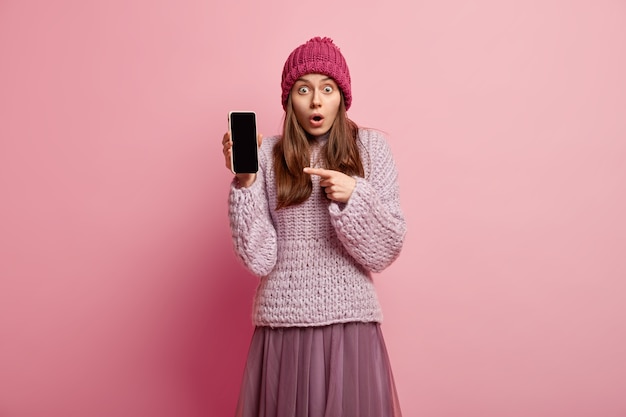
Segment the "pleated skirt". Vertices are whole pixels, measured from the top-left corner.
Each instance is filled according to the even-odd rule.
[[[402,417],[389,359],[379,323],[345,323],[318,327],[273,328],[267,327],[257,327],[254,332],[249,351],[235,417]]]

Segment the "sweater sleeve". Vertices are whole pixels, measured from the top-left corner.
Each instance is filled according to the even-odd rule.
[[[369,169],[366,168],[366,178],[356,177],[357,184],[348,202],[344,204],[333,201],[329,207],[331,221],[340,240],[346,249],[359,263],[372,272],[380,272],[391,264],[400,254],[406,232],[406,224],[400,207],[399,196],[398,175],[390,148],[385,140],[380,134],[370,131],[369,136],[361,155],[364,164],[369,163]]]
[[[270,215],[267,195],[265,190],[263,170],[261,168],[254,183],[249,188],[241,188],[236,185],[238,180],[234,179],[231,185],[229,197],[229,214],[232,237],[235,252],[244,265],[254,274],[260,277],[266,276],[275,267],[277,250],[276,233]],[[261,153],[259,153],[260,159],[259,163],[262,164]]]

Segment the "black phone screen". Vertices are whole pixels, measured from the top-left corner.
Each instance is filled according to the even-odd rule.
[[[232,112],[229,114],[232,145],[233,169],[234,173],[256,173],[258,169],[257,142],[256,125],[256,118],[254,112]]]

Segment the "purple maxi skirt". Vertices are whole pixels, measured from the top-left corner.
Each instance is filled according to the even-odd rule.
[[[253,334],[235,417],[401,417],[397,394],[385,345],[379,323],[358,323],[357,322],[316,327],[271,328],[267,327],[257,327]]]

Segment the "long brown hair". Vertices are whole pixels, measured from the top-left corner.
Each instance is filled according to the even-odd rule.
[[[275,174],[277,193],[276,209],[279,209],[299,204],[307,200],[312,192],[312,184],[310,175],[304,173],[303,168],[310,166],[310,150],[309,139],[305,131],[298,122],[289,95],[287,103],[282,137],[275,145],[273,151],[273,162]],[[347,117],[343,95],[342,95],[338,114],[329,132],[329,138],[321,153],[325,169],[335,170],[351,176],[364,176],[364,170],[360,157],[357,143],[358,133],[358,125]]]

